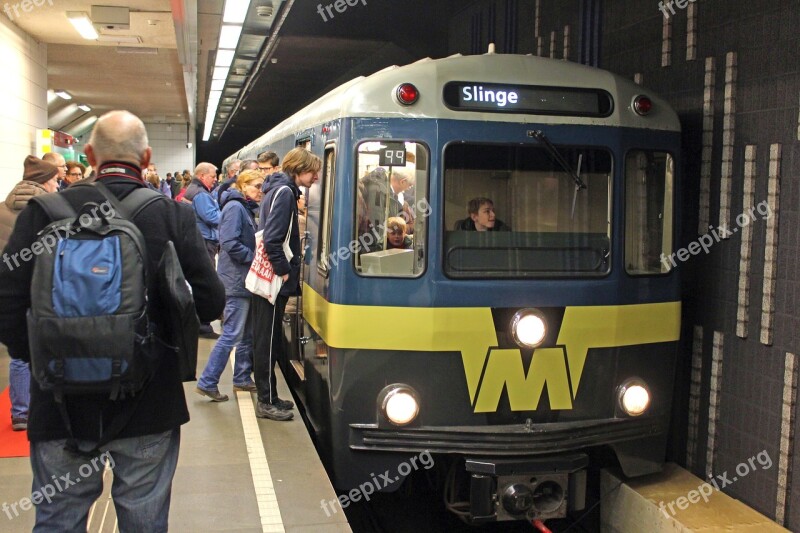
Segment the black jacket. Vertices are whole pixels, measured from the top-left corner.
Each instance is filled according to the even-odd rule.
[[[201,321],[208,321],[220,316],[225,300],[224,289],[206,252],[204,243],[197,229],[194,213],[190,206],[171,201],[165,197],[163,201],[153,202],[134,219],[145,239],[148,257],[147,285],[149,317],[157,328],[164,323],[165,306],[160,299],[156,284],[158,263],[167,241],[173,241],[186,278],[192,287],[197,313]],[[66,402],[76,439],[97,440],[113,418],[121,413],[133,413],[129,422],[117,438],[125,438],[167,431],[187,422],[189,417],[182,384],[178,372],[178,362],[174,353],[164,351],[162,364],[152,380],[136,397],[118,402],[110,402],[105,395],[69,396]],[[26,316],[30,303],[30,287],[34,261],[26,261],[13,268],[0,261],[0,340],[7,346],[11,357],[30,362]],[[65,438],[68,434],[51,393],[42,391],[35,380],[31,380],[31,394],[28,435],[31,442]],[[51,222],[39,205],[30,204],[20,215],[5,252],[10,255],[31,247],[38,232]],[[101,180],[118,198],[123,198],[136,188],[145,186],[143,182],[128,177],[110,176]],[[102,203],[105,199],[98,192],[85,187],[76,187],[60,192],[77,210],[87,199]]]
[[[264,246],[275,273],[281,276],[288,273],[289,277],[281,289],[280,295],[287,296],[295,296],[300,294],[299,274],[301,262],[297,207],[297,202],[300,192],[294,181],[283,172],[271,175],[269,183],[261,202],[258,219],[259,223],[258,230],[264,230]],[[288,262],[283,250],[283,245],[291,222],[290,247],[294,257]],[[273,207],[273,198],[278,193],[275,201]]]
[[[459,231],[476,231],[476,227],[474,222],[469,216],[468,218],[457,221],[454,227],[454,230]],[[504,232],[511,231],[511,228],[500,220],[495,218],[495,223],[494,227],[487,230],[488,231],[497,231]]]

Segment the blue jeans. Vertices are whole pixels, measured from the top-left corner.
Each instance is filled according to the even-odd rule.
[[[9,390],[11,405],[11,414],[12,418],[27,418],[30,398],[30,381],[31,377],[29,364],[20,360],[12,358],[9,367]]]
[[[64,450],[65,439],[30,443],[33,480],[31,499],[36,505],[36,523],[34,533],[77,531],[86,531],[90,507],[101,494],[103,486],[103,463],[107,461],[113,471],[112,496],[116,511],[120,532],[167,532],[172,480],[176,469],[180,442],[180,427],[163,433],[115,440],[104,446],[101,455],[91,458],[78,457]],[[85,449],[93,443],[79,441],[80,448]]]
[[[209,359],[197,385],[201,389],[211,391],[218,390],[219,379],[229,360],[231,350],[236,347],[233,384],[238,386],[252,384],[251,376],[253,363],[253,348],[252,333],[248,318],[250,303],[250,297],[227,296],[224,314],[223,330],[221,335],[210,354]]]

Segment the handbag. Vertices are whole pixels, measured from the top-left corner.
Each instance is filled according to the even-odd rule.
[[[256,243],[256,249],[253,260],[245,280],[245,288],[255,295],[265,298],[274,305],[283,284],[283,278],[276,274],[264,248],[263,235],[263,229],[255,233]],[[293,221],[292,216],[283,245],[283,251],[288,262],[294,257],[289,244]],[[274,203],[281,191],[280,189],[275,195],[270,210],[274,207]]]

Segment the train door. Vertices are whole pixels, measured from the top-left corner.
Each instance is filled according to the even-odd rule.
[[[310,191],[306,191],[308,201],[320,206],[318,224],[310,224],[310,228],[316,232],[305,231],[301,236],[301,248],[303,252],[303,260],[301,264],[301,283],[309,281],[311,276],[317,275],[324,279],[327,275],[329,266],[327,262],[331,238],[331,228],[336,157],[335,144],[331,142],[325,146],[321,179]],[[327,348],[317,334],[305,321],[303,315],[303,296],[301,295],[285,320],[284,329],[288,343],[288,372],[293,383],[300,385],[294,390],[302,390],[304,394],[315,395],[319,388],[318,379],[327,379]],[[312,249],[317,248],[317,261],[314,265]],[[317,205],[308,205],[316,211]],[[309,413],[310,418],[314,418],[313,413]],[[318,192],[313,190],[318,187]]]

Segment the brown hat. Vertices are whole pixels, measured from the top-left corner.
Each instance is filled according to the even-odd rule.
[[[24,169],[23,180],[44,184],[58,174],[58,168],[54,165],[29,154],[24,161]]]

